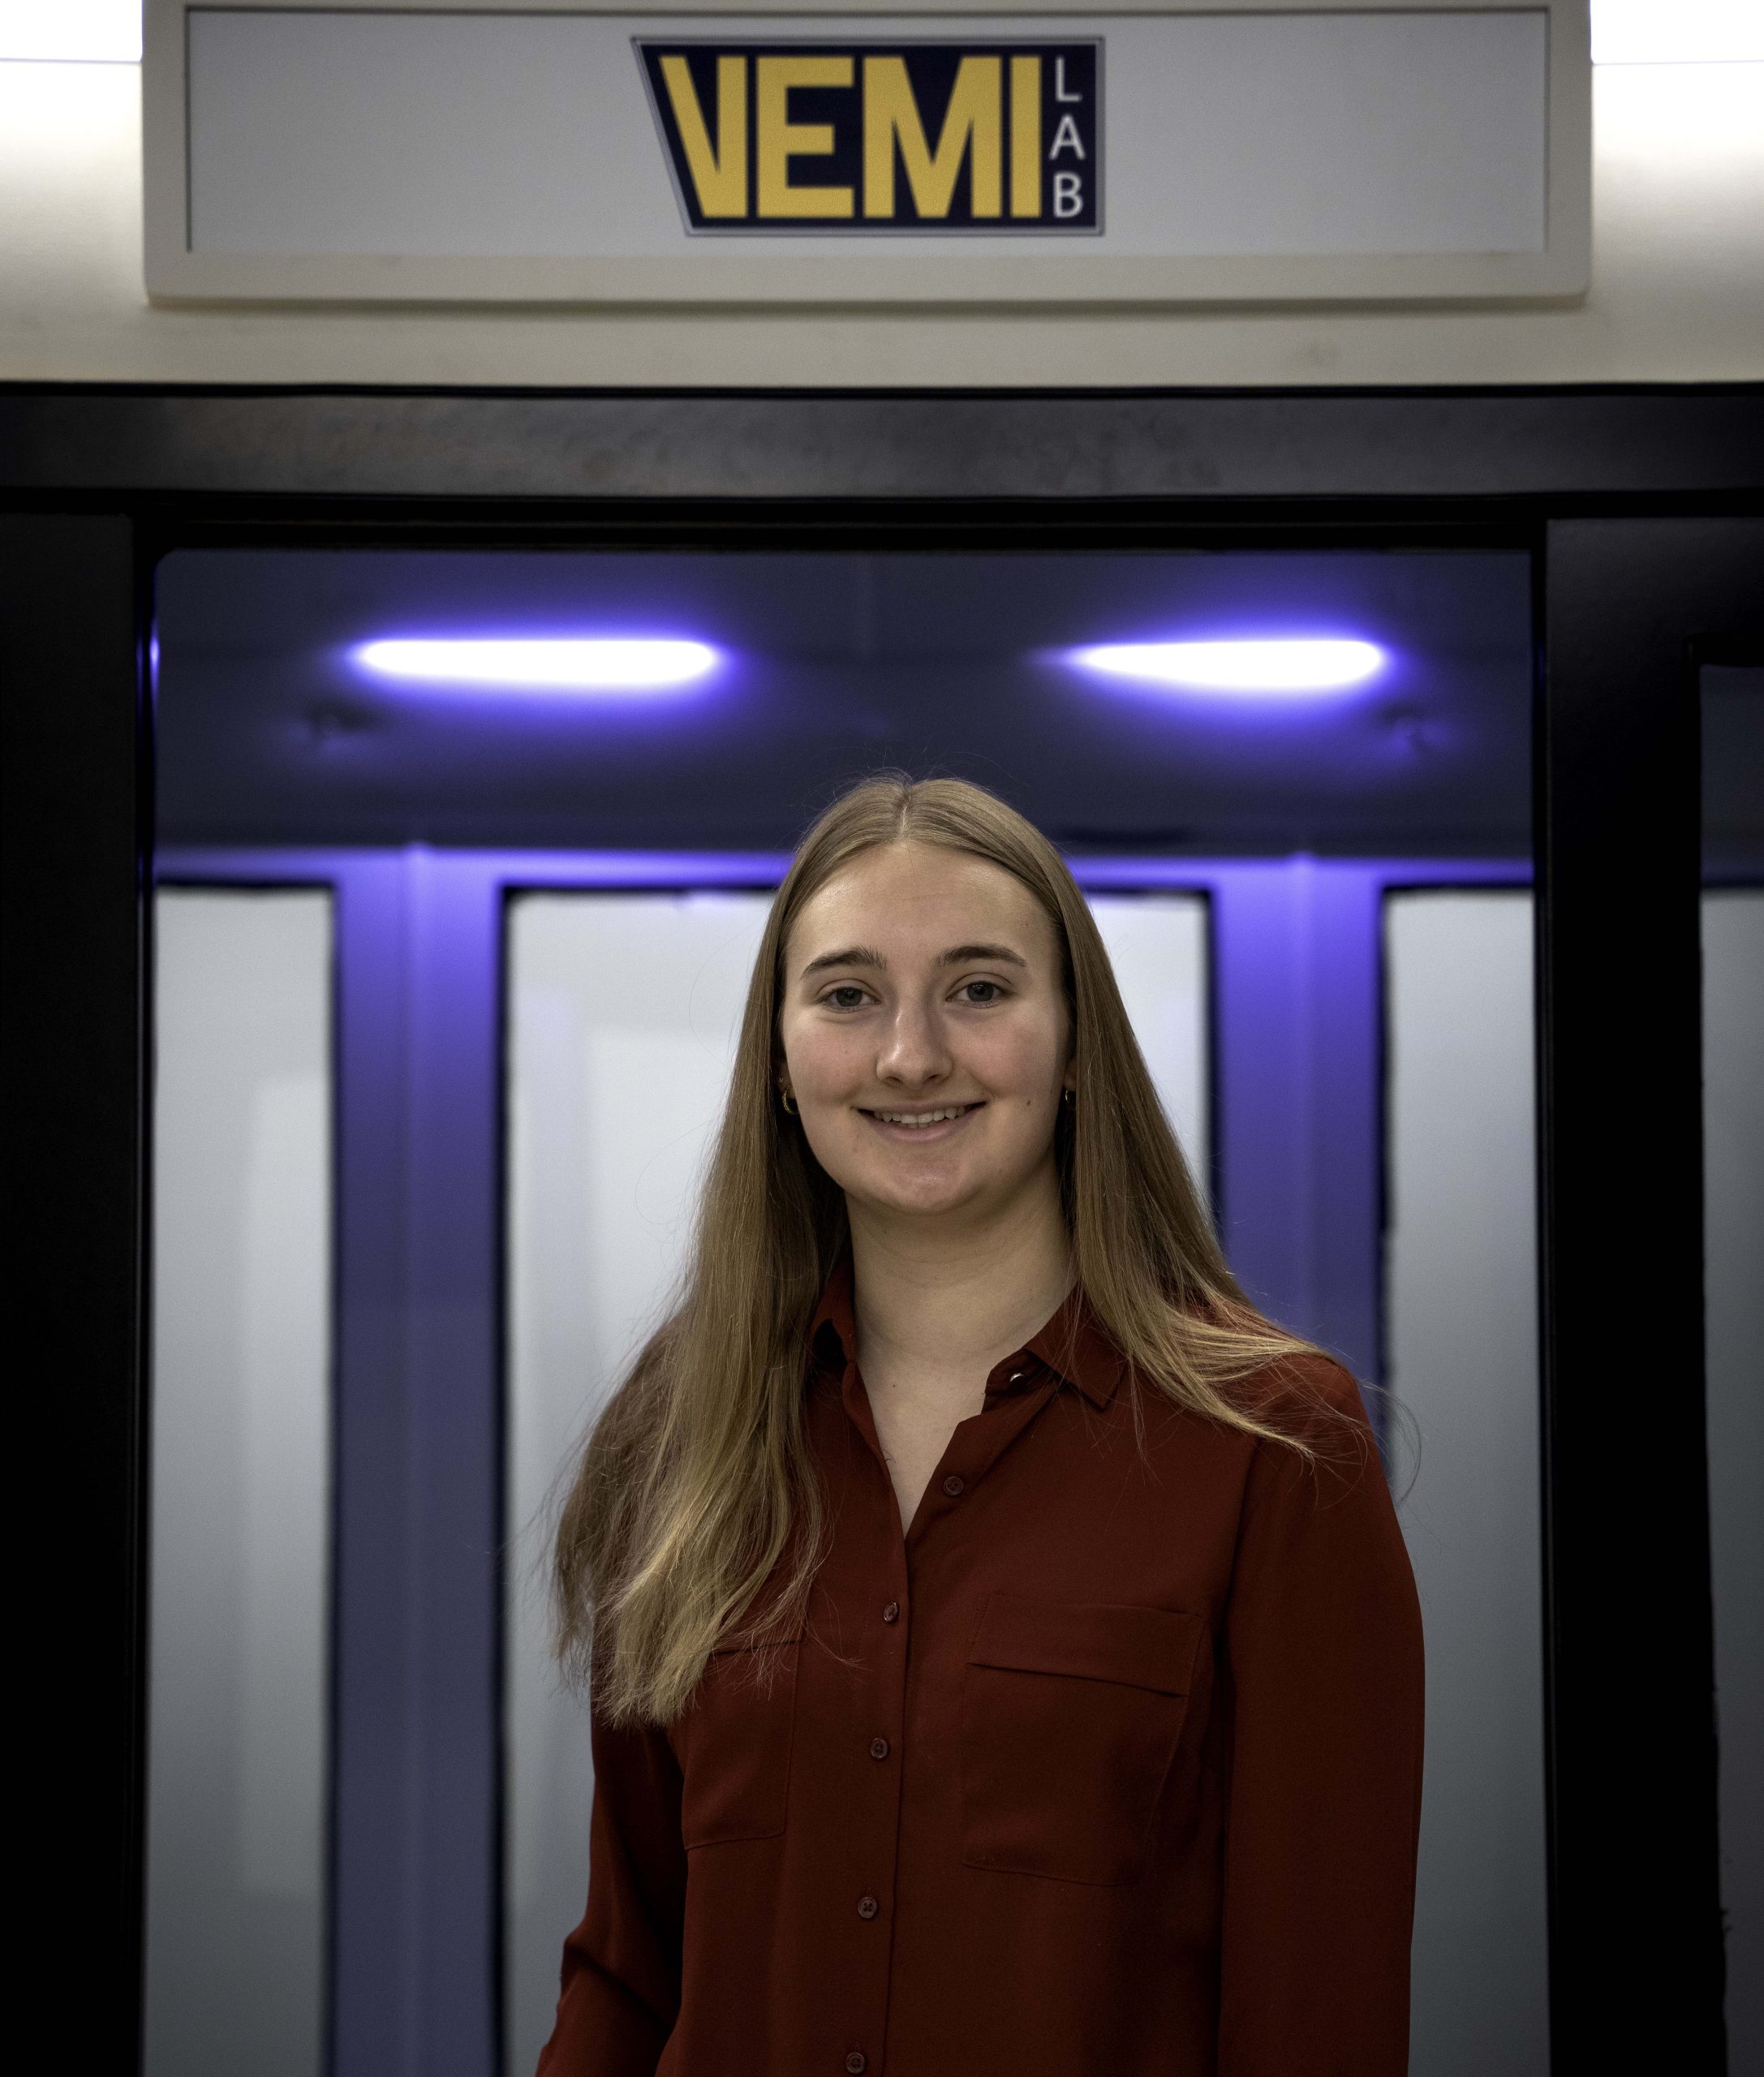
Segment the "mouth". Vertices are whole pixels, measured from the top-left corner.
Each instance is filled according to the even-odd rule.
[[[983,1107],[977,1102],[920,1107],[860,1108],[861,1115],[889,1137],[919,1143],[944,1138],[960,1129],[969,1116]]]

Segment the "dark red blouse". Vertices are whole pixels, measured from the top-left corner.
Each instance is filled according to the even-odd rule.
[[[666,1729],[593,1728],[596,1785],[587,1916],[565,1946],[561,1997],[541,2077],[1398,2077],[1406,2069],[1409,1955],[1421,1778],[1422,1658],[1419,1611],[1403,1542],[1353,1380],[1320,1359],[1294,1365],[1294,1383],[1354,1416],[1319,1434],[1336,1463],[1319,1468],[1141,1394],[1142,1456],[1121,1359],[1073,1302],[989,1378],[983,1412],[957,1426],[905,1538],[854,1351],[849,1269],[840,1271],[817,1318],[808,1419],[834,1529],[801,1637],[768,1653],[775,1677],[755,1681],[751,1651],[716,1653],[689,1708]]]

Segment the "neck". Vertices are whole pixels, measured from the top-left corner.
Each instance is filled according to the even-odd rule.
[[[1070,1245],[1059,1201],[1057,1179],[1051,1167],[1006,1207],[960,1228],[876,1212],[872,1208],[850,1203],[854,1309],[861,1363],[866,1372],[907,1366],[921,1375],[982,1373],[1033,1335],[1061,1305],[1073,1283]]]

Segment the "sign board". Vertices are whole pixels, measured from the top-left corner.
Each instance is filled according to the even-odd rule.
[[[884,11],[823,0],[812,14],[484,0],[342,5],[336,0],[148,0],[144,71],[148,287],[156,298],[657,303],[1139,303],[1561,296],[1585,288],[1588,260],[1590,83],[1586,0],[1487,1],[1170,1],[1135,13],[1110,0],[1039,13],[996,7]]]

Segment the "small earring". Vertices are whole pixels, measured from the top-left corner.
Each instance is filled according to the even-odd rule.
[[[1075,1107],[1076,1090],[1070,1086],[1066,1086],[1062,1090],[1062,1102]]]
[[[781,1101],[786,1115],[797,1116],[797,1107],[789,1090],[781,1086],[780,1091]]]

